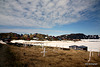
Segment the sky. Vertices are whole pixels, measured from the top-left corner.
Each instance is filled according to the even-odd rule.
[[[87,35],[100,35],[100,0],[0,0],[0,33],[12,32],[26,34],[35,33],[39,33],[51,35],[57,36],[58,35],[68,34],[75,33],[83,33]]]

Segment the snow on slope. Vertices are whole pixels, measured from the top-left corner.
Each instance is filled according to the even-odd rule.
[[[91,39],[83,39],[85,40],[75,42],[73,41],[37,41],[31,40],[32,41],[19,40],[10,41],[13,43],[17,42],[18,43],[30,42],[28,43],[33,42],[40,42],[45,43],[43,45],[45,46],[58,47],[69,48],[69,46],[74,45],[78,45],[79,46],[83,45],[88,47],[88,51],[92,50],[90,51],[97,51],[95,52],[100,51],[100,39],[93,39],[95,40]],[[40,45],[42,44],[34,44],[36,45]]]

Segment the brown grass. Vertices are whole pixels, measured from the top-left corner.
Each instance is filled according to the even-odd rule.
[[[9,45],[11,51],[15,56],[16,60],[15,60],[18,67],[90,67],[90,65],[85,65],[85,63],[88,63],[87,61],[88,61],[89,52],[80,50],[64,50],[60,49],[60,50],[57,48],[53,48],[45,47],[47,52],[45,57],[42,56],[44,55],[40,52],[44,50],[39,46],[27,47],[21,47],[13,46]],[[89,63],[97,63],[97,65],[91,65],[93,67],[100,67],[100,57],[98,57],[96,52],[94,52],[94,56],[92,57],[90,62]]]
[[[15,64],[17,63],[12,61],[16,61],[14,60],[16,59],[13,53],[9,51],[11,50],[10,49],[7,45],[3,44],[0,44],[0,67],[13,67],[18,64]]]

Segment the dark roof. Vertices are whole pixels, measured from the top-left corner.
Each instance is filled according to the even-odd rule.
[[[83,46],[78,46],[78,48],[86,48],[88,46],[85,46],[81,45]]]
[[[87,46],[82,46],[84,45],[81,46],[73,45],[68,47],[72,47],[83,48],[87,48]]]

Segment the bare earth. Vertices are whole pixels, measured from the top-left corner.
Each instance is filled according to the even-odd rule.
[[[91,61],[89,63],[87,62],[89,57],[89,52],[85,51],[75,50],[64,50],[57,48],[53,48],[45,47],[47,52],[46,51],[46,55],[47,56],[43,57],[43,53],[40,52],[44,50],[41,47],[41,46],[24,47],[20,47],[9,45],[3,45],[7,48],[0,47],[0,66],[3,67],[12,67],[10,66],[15,67],[91,67],[89,66],[94,67],[100,67],[100,56],[97,56],[97,52],[94,52],[93,57],[91,57]],[[8,47],[10,52],[8,52],[4,49],[8,49]],[[88,64],[92,64],[92,65],[90,65]],[[93,65],[93,64],[97,64],[95,65]],[[9,63],[6,63],[7,62]]]

